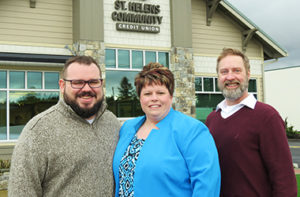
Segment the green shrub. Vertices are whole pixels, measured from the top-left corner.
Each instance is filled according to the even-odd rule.
[[[286,134],[289,139],[299,139],[300,137],[300,132],[296,131],[293,126],[288,126],[287,118],[285,118],[285,119],[284,123],[285,121]]]
[[[1,177],[4,172],[8,172],[11,164],[11,161],[9,160],[0,160],[0,175]]]
[[[2,169],[6,169],[10,168],[10,162],[11,164],[10,160],[0,160],[0,168]]]

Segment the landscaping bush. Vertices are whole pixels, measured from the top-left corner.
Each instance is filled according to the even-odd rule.
[[[288,126],[288,122],[286,117],[285,119],[284,123],[285,121],[286,134],[289,139],[299,139],[300,137],[300,133],[298,131],[294,130],[294,127],[292,126]]]
[[[8,172],[10,167],[11,161],[9,160],[0,160],[0,177],[4,172]]]
[[[10,168],[10,160],[0,160],[0,168],[2,169],[6,169]]]

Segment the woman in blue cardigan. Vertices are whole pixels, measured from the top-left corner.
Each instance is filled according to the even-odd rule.
[[[172,109],[172,101],[174,89],[174,77],[171,71],[167,68],[157,63],[150,63],[136,76],[135,81],[136,88],[140,101],[142,109],[146,115],[125,122],[120,131],[120,138],[115,153],[113,163],[113,168],[116,186],[115,197],[125,197],[129,196],[133,197],[193,197],[197,196],[206,197],[218,197],[220,189],[220,171],[217,150],[213,139],[207,127],[199,121],[182,113]]]

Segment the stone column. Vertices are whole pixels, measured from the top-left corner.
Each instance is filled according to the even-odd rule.
[[[171,63],[170,68],[174,74],[175,80],[175,89],[173,101],[173,108],[190,116],[195,117],[195,108],[196,110],[195,103],[195,78],[194,71],[193,52],[192,48],[173,47],[171,53]]]
[[[73,52],[77,55],[84,55],[93,57],[97,62],[99,65],[101,69],[102,75],[103,80],[104,78],[104,82],[106,77],[105,72],[105,48],[104,43],[100,41],[86,40],[81,40],[75,43],[74,43],[73,47],[75,51]]]

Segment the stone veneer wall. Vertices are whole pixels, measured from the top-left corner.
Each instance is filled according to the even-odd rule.
[[[170,68],[174,74],[175,80],[175,90],[173,99],[173,105],[174,109],[190,116],[195,117],[195,107],[196,109],[195,102],[195,80],[194,69],[193,52],[192,48],[173,47],[170,54],[171,58],[171,63]]]
[[[105,50],[104,43],[102,42],[96,41],[82,40],[75,43],[74,44],[74,53],[77,55],[84,55],[93,57],[98,63],[100,67],[102,72],[105,72]]]
[[[73,46],[74,50],[73,52],[77,55],[84,55],[93,57],[98,63],[101,69],[102,74],[102,78],[105,79],[105,47],[103,42],[98,41],[80,40],[80,41],[74,44]]]
[[[9,172],[3,172],[5,173],[0,173],[0,193],[1,195],[1,191],[9,189],[8,188],[9,174]]]

